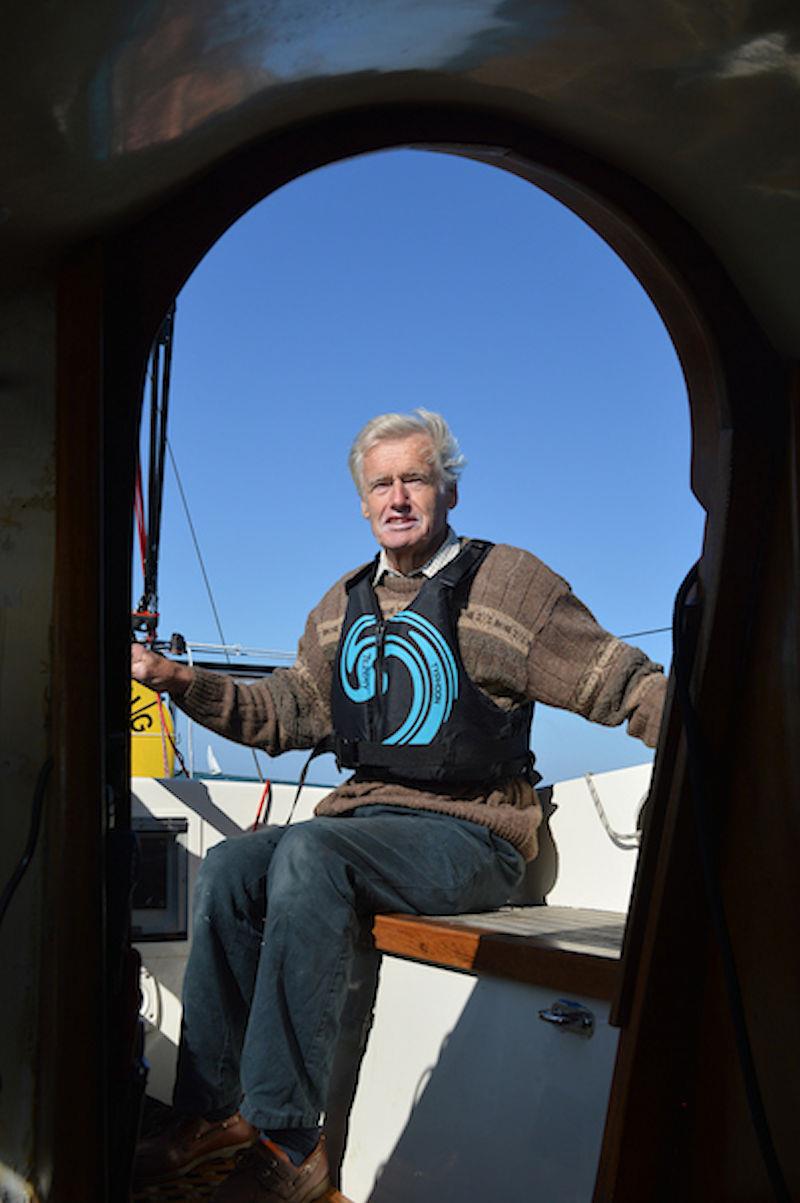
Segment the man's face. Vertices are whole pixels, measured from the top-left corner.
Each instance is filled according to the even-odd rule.
[[[434,457],[431,439],[425,434],[414,434],[403,438],[383,440],[372,447],[363,457],[364,495],[362,501],[362,512],[369,521],[376,540],[385,549],[390,563],[404,574],[423,566],[442,541],[447,527],[447,513],[457,502],[456,486],[441,488],[433,462]]]

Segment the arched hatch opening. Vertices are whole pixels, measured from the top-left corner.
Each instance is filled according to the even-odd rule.
[[[422,404],[446,413],[468,460],[454,521],[458,531],[491,531],[494,540],[529,549],[566,579],[603,625],[668,666],[670,604],[677,583],[697,556],[702,536],[702,511],[688,488],[690,435],[683,375],[661,319],[634,277],[607,244],[562,204],[517,175],[461,155],[406,149],[356,156],[303,175],[251,209],[210,249],[177,298],[170,412],[170,443],[204,556],[220,622],[213,616],[171,463],[167,464],[160,580],[160,637],[179,631],[189,640],[283,649],[290,661],[307,614],[347,565],[373,553],[345,465],[349,438],[373,410]],[[537,705],[533,745],[545,784],[648,761],[652,754],[622,726],[612,731]],[[203,773],[209,739],[224,773],[253,774],[253,756],[196,729],[193,736],[178,713],[179,742],[190,768]],[[297,752],[260,763],[266,775],[281,781],[299,773],[305,756]],[[331,756],[312,764],[309,781],[333,785]],[[315,526],[323,480],[326,533]],[[137,604],[143,584],[137,563],[132,601]]]
[[[717,262],[692,229],[643,185],[613,168],[529,128],[485,112],[393,107],[349,113],[273,136],[219,164],[93,254],[96,290],[83,297],[103,332],[103,381],[94,379],[104,434],[94,453],[103,465],[103,481],[90,480],[85,499],[73,498],[71,505],[90,514],[99,500],[95,598],[102,597],[100,619],[105,659],[103,675],[92,684],[103,744],[66,757],[78,789],[89,780],[109,785],[118,823],[125,826],[127,676],[130,523],[136,429],[146,355],[164,311],[210,245],[250,206],[298,175],[338,159],[373,150],[412,145],[470,156],[520,174],[564,203],[600,233],[641,281],[664,319],[685,371],[693,425],[693,487],[708,516],[703,572],[708,598],[700,650],[712,684],[726,679],[725,648],[747,622],[746,608],[730,603],[732,591],[756,561],[758,508],[748,516],[738,477],[746,470],[753,496],[765,496],[770,448],[755,426],[752,397],[774,391],[779,365]],[[61,660],[62,707],[58,743],[74,745],[70,701],[76,687]],[[84,917],[96,917],[103,891],[91,864],[85,894],[74,893],[73,904]],[[664,804],[678,784],[665,756],[653,790]],[[99,847],[95,839],[72,861],[72,873]],[[733,557],[727,537],[731,522],[737,525],[737,556]],[[677,748],[677,724],[674,718],[664,738]],[[68,368],[71,339],[67,323],[64,341]],[[67,303],[72,285],[67,277],[63,302]]]
[[[484,112],[386,106],[384,110],[358,111],[280,133],[223,161],[109,245],[105,317],[107,325],[106,388],[115,398],[114,413],[137,412],[144,360],[162,314],[210,246],[241,214],[293,178],[339,159],[391,147],[412,146],[467,156],[517,174],[554,196],[597,231],[637,277],[661,315],[685,373],[692,427],[692,489],[711,520],[706,542],[705,575],[718,572],[732,462],[730,443],[735,431],[753,423],[756,396],[762,395],[778,361],[717,260],[692,228],[656,194],[618,170],[541,133]]]

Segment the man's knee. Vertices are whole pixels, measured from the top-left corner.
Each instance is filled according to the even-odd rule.
[[[249,858],[243,842],[248,836],[237,836],[212,846],[200,864],[195,891],[195,906],[198,911],[212,914],[218,905],[228,906],[231,902],[241,898],[245,892],[245,883]]]
[[[331,820],[311,820],[288,828],[275,854],[270,870],[268,890],[270,898],[279,893],[301,889],[305,893],[324,881],[340,878],[345,867],[341,844]]]

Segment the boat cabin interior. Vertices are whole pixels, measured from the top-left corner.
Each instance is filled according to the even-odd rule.
[[[138,1058],[139,964],[129,931],[132,868],[128,661],[134,480],[144,376],[151,345],[175,296],[210,246],[251,206],[302,174],[350,156],[400,146],[470,157],[521,177],[570,208],[609,244],[645,287],[671,336],[686,379],[692,430],[692,490],[706,513],[702,554],[675,601],[675,659],[621,955],[595,950],[578,970],[580,989],[608,1005],[601,1024],[619,1033],[586,1203],[798,1199],[799,1031],[791,1012],[800,989],[800,942],[796,939],[800,715],[800,444],[798,373],[800,248],[800,12],[785,0],[720,4],[583,0],[420,5],[413,0],[258,5],[232,0],[85,1],[79,8],[31,0],[5,12],[0,207],[0,460],[0,782],[2,790],[0,953],[6,976],[0,1028],[0,1197],[55,1202],[126,1199],[142,1083]],[[552,985],[550,965],[574,959],[536,936],[379,919],[375,935],[387,958]],[[494,1196],[502,1201],[546,1196],[524,1177]],[[410,1176],[400,1192],[411,1203],[432,1199]],[[512,1096],[523,1107],[536,1067]],[[576,1198],[553,1184],[547,1203]]]

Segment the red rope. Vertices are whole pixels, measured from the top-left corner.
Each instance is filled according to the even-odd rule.
[[[271,809],[272,801],[272,787],[271,782],[268,778],[265,782],[259,803],[255,820],[252,829],[254,832],[258,828],[264,808],[265,800],[267,803],[263,822],[266,823]]]
[[[146,568],[146,533],[144,513],[141,464],[138,462],[134,501],[134,509],[139,539],[142,573],[144,578]]]

